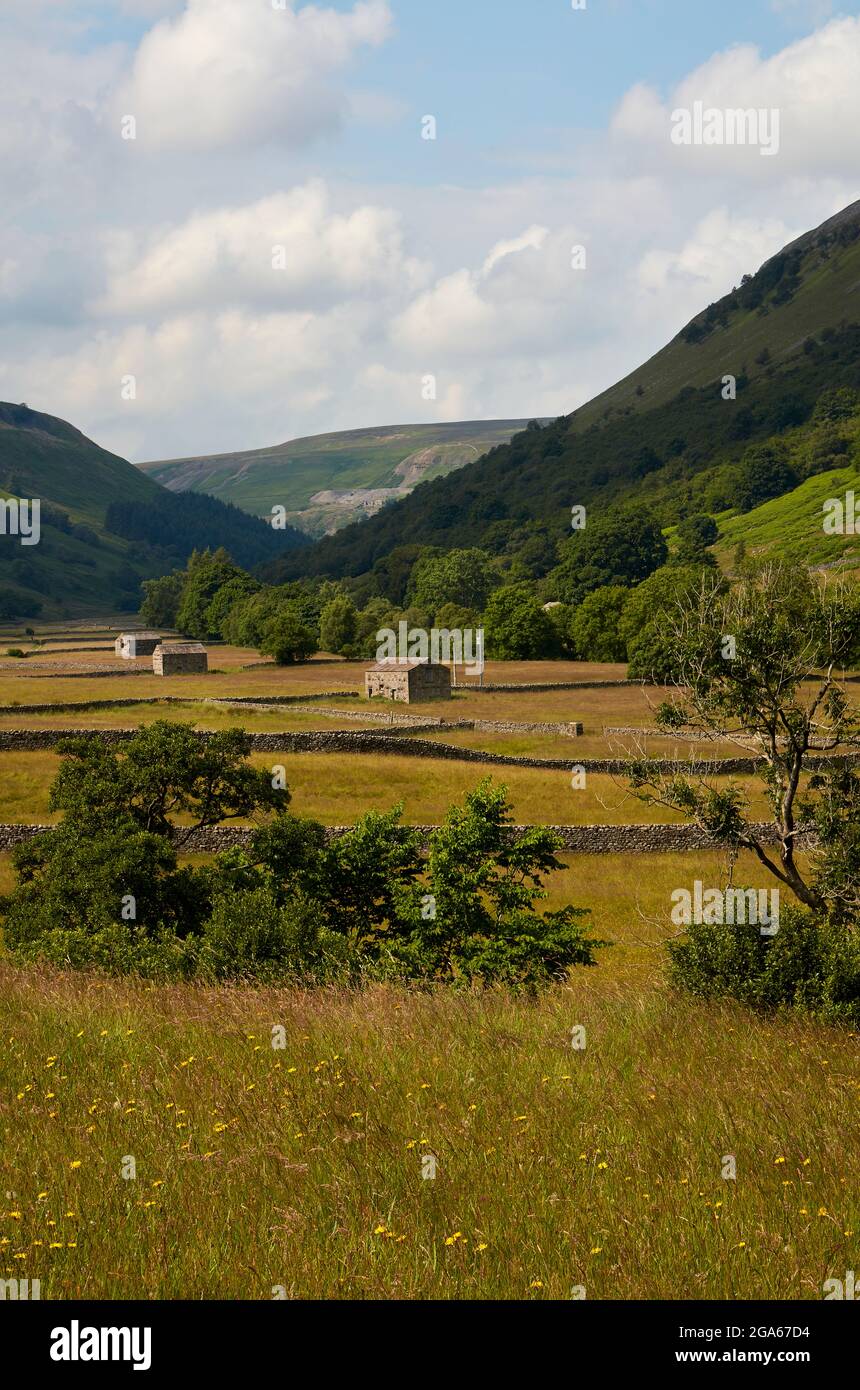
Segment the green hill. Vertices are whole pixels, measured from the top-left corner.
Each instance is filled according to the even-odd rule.
[[[293,530],[275,531],[261,521],[215,499],[173,495],[122,458],[104,450],[66,422],[20,405],[0,403],[0,500],[39,500],[41,515],[39,543],[25,546],[6,522],[6,507],[0,513],[0,620],[40,616],[50,618],[138,610],[141,578],[162,574],[183,563],[193,548],[226,546],[240,563],[249,568],[279,555],[292,546],[307,543]]]
[[[809,422],[819,396],[827,389],[860,386],[860,201],[780,252],[717,304],[706,307],[652,360],[591,403],[543,428],[536,424],[444,481],[420,484],[409,497],[370,519],[324,539],[302,558],[301,571],[289,557],[270,567],[271,579],[288,579],[304,573],[341,577],[362,575],[399,546],[434,545],[446,549],[479,546],[496,553],[517,554],[543,530],[557,541],[570,534],[570,508],[578,503],[597,510],[638,501],[667,526],[693,511],[720,512],[732,501],[720,495],[720,481],[750,446]],[[722,379],[735,378],[735,396],[726,399]]]
[[[721,535],[714,549],[721,560],[729,557],[736,546],[742,541],[749,556],[777,555],[808,567],[856,570],[860,565],[860,525],[857,534],[844,533],[828,534],[824,529],[824,504],[832,499],[840,500],[844,505],[846,494],[853,492],[860,508],[860,463],[854,462],[848,466],[811,477],[785,495],[771,500],[744,514],[717,517]]]
[[[257,516],[269,516],[276,504],[286,508],[289,521],[314,537],[331,533],[358,519],[372,516],[389,504],[406,497],[419,482],[440,478],[478,459],[490,449],[511,439],[528,422],[515,420],[398,426],[333,433],[302,438],[262,450],[143,463],[141,472],[172,490],[203,492],[227,501]]]
[[[628,410],[640,414],[668,401],[685,387],[701,387],[743,367],[751,379],[789,364],[806,340],[847,321],[860,321],[860,200],[782,250],[739,287],[695,317],[666,347],[628,376],[572,414],[570,427],[579,430]]]

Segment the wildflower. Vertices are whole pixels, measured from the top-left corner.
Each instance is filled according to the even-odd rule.
[[[462,1241],[464,1239],[462,1232],[458,1231],[445,1239],[445,1246],[452,1246],[456,1245],[458,1241]]]
[[[74,1170],[82,1166],[82,1160],[75,1160],[70,1162],[70,1169]]]

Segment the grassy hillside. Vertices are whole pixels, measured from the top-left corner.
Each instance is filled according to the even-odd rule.
[[[533,426],[449,479],[421,484],[412,495],[380,515],[323,540],[302,559],[302,571],[338,577],[363,574],[397,547],[410,544],[514,550],[534,524],[548,528],[558,541],[570,532],[570,506],[581,503],[597,510],[618,503],[641,503],[669,526],[691,510],[717,510],[705,496],[709,472],[738,461],[749,445],[808,423],[820,394],[829,388],[860,385],[860,206],[856,204],[778,255],[718,304],[708,307],[659,354],[598,401],[543,428]],[[299,568],[288,558],[272,567],[272,578],[296,577]],[[724,399],[722,378],[729,373],[736,379],[736,397]]]
[[[20,538],[0,526],[0,618],[59,617],[138,610],[141,578],[165,573],[184,560],[193,547],[224,545],[235,550],[238,561],[252,566],[303,540],[290,530],[277,532],[244,513],[209,498],[177,498],[125,460],[99,447],[67,422],[22,406],[0,402],[0,499],[40,500],[42,533],[37,544],[22,546]]]
[[[855,569],[860,563],[860,534],[827,534],[824,530],[824,503],[830,499],[839,499],[844,503],[847,492],[852,491],[860,501],[860,466],[855,462],[842,469],[832,470],[808,479],[795,489],[742,515],[727,514],[718,518],[721,537],[714,550],[721,557],[726,556],[742,541],[748,554],[757,556],[773,553],[811,567]]]
[[[160,494],[160,488],[125,460],[101,448],[68,423],[24,406],[0,402],[0,487],[6,494],[29,498],[36,497],[62,507],[76,519],[100,525],[104,523],[107,506],[114,501],[152,501]]]
[[[702,387],[743,366],[751,379],[787,364],[806,340],[847,321],[860,321],[860,240],[856,236],[860,213],[860,200],[786,248],[762,267],[757,276],[696,316],[666,347],[621,381],[583,406],[570,417],[570,427],[578,431],[626,410],[641,414],[667,402],[685,387]],[[770,361],[757,361],[766,352]]]
[[[292,522],[315,537],[330,533],[355,520],[375,514],[388,503],[408,495],[418,482],[444,476],[474,461],[496,445],[506,442],[528,422],[512,420],[400,426],[342,432],[302,438],[262,450],[146,463],[140,466],[144,474],[172,490],[205,492],[260,516],[270,515],[274,505],[284,505]]]

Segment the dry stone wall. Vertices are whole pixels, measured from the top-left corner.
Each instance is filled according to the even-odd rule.
[[[559,837],[566,852],[584,854],[646,854],[696,851],[714,849],[716,842],[707,834],[692,825],[558,825],[550,827]],[[249,846],[253,831],[243,827],[220,827],[195,832],[182,844],[183,851],[189,853],[217,853],[229,848]],[[0,852],[7,851],[52,827],[0,824]],[[436,826],[414,826],[426,851]],[[812,831],[800,831],[797,846],[806,849],[814,847],[815,839]],[[762,825],[755,827],[765,842],[774,843],[772,827]],[[330,827],[327,832],[330,839],[336,839],[348,833],[351,827]],[[512,825],[509,833],[516,840],[533,827]]]

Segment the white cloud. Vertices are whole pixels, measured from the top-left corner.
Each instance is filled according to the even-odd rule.
[[[666,102],[649,85],[637,84],[623,97],[610,124],[616,153],[638,164],[698,173],[725,173],[757,180],[844,172],[856,164],[857,130],[860,125],[860,17],[835,20],[765,59],[754,45],[737,45],[713,56],[678,84]],[[675,147],[670,141],[672,111],[691,108],[699,101],[707,108],[780,111],[780,137],[778,154],[764,159],[756,147],[723,145]]]
[[[739,267],[757,268],[807,227],[786,226],[779,218],[733,218],[725,207],[708,213],[698,224],[689,238],[675,250],[652,249],[643,256],[638,268],[638,281],[643,290],[660,294],[681,290],[686,293],[691,289],[699,296],[702,306],[727,292],[738,277]]]
[[[400,217],[388,208],[363,205],[344,215],[332,211],[324,182],[317,180],[287,193],[277,194],[245,207],[223,209],[194,216],[179,226],[152,236],[146,250],[140,254],[133,238],[113,237],[108,252],[111,268],[107,293],[96,307],[98,312],[113,315],[144,315],[206,305],[253,304],[270,308],[286,303],[299,306],[313,306],[355,296],[407,291],[418,286],[423,272],[417,260],[405,254]]]
[[[297,148],[345,120],[390,121],[401,110],[387,93],[350,91],[354,65],[391,31],[390,8],[381,2],[272,11],[271,0],[121,0],[126,9],[155,23],[136,51],[68,41],[69,10],[54,6],[47,37],[0,44],[0,84],[13,94],[0,119],[6,214],[0,232],[0,396],[30,401],[71,420],[107,446],[138,459],[256,447],[306,433],[409,421],[561,414],[622,377],[781,245],[855,198],[860,21],[842,20],[766,59],[749,46],[717,54],[667,95],[639,85],[625,94],[606,133],[577,134],[575,163],[542,144],[529,178],[467,187],[387,181],[360,186],[361,167],[314,177]],[[785,113],[780,156],[767,161],[746,150],[679,150],[668,141],[671,109],[696,98],[715,105],[780,106]],[[118,111],[138,115],[138,142],[117,140]],[[120,400],[120,378],[128,372],[138,377],[137,401]],[[588,270],[572,269],[571,248],[586,246]],[[421,396],[426,373],[438,380],[435,402]],[[73,7],[77,16],[105,8],[94,1]],[[284,270],[271,266],[275,246],[284,246]],[[48,0],[32,0],[44,21]]]
[[[117,98],[114,115],[131,114],[137,118],[139,138],[149,148],[201,149],[265,141],[294,146],[336,129],[344,114],[344,96],[328,79],[345,68],[363,47],[380,45],[391,32],[392,16],[386,0],[360,0],[347,12],[307,5],[276,10],[268,0],[189,0],[183,14],[159,22],[141,41],[129,80]]]

